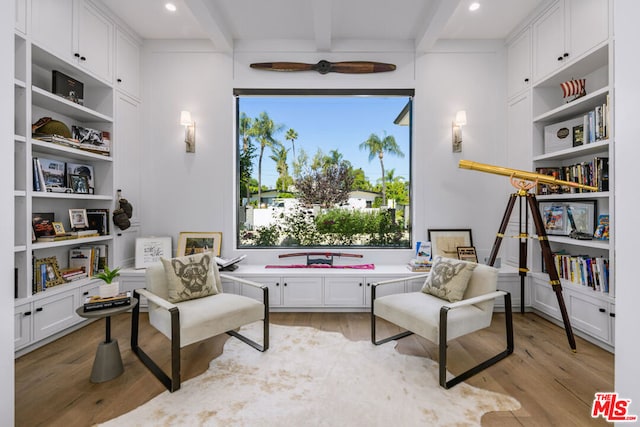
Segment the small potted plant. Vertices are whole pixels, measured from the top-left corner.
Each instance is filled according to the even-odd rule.
[[[119,277],[119,267],[112,270],[110,270],[108,266],[105,266],[104,270],[96,275],[94,276],[99,279],[105,282],[99,286],[99,291],[100,297],[105,298],[112,297],[118,295],[119,291],[119,282],[114,282],[115,278]]]

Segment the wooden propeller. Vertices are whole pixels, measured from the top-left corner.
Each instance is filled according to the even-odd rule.
[[[316,71],[322,74],[326,74],[330,72],[353,74],[360,74],[384,72],[392,71],[396,69],[395,64],[365,61],[354,61],[338,62],[332,63],[325,60],[321,60],[316,64],[312,64],[293,62],[278,62],[256,63],[249,64],[251,68],[273,71],[282,71],[286,72],[303,71]]]

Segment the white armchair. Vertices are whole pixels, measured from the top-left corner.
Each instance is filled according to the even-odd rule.
[[[371,298],[371,342],[376,345],[405,337],[414,333],[439,345],[439,382],[442,387],[447,389],[465,380],[513,353],[514,348],[512,318],[511,298],[509,292],[497,290],[497,269],[484,265],[478,265],[473,271],[461,301],[451,302],[421,291],[408,293],[388,295],[376,299],[376,292],[379,287],[409,279],[402,278],[375,283],[372,287]],[[504,297],[505,309],[506,349],[498,354],[447,381],[447,342],[454,339],[487,327],[491,324],[494,302],[497,297]],[[376,316],[384,319],[406,330],[394,336],[378,340],[376,338]],[[409,278],[414,280],[418,277],[428,278],[429,274]]]
[[[219,273],[220,278],[259,288],[263,292],[261,301],[235,294],[223,293],[221,282],[216,283],[218,293],[200,298],[174,303],[168,301],[169,293],[168,284],[163,265],[147,267],[146,276],[146,289],[134,290],[134,297],[139,299],[141,295],[147,298],[150,324],[171,340],[171,376],[167,375],[140,347],[138,343],[139,315],[139,305],[134,308],[132,318],[131,349],[170,392],[180,389],[180,349],[193,343],[224,333],[237,338],[260,351],[266,351],[269,346],[269,307],[268,288],[255,282]],[[236,331],[240,327],[257,321],[263,321],[263,344],[261,345]]]

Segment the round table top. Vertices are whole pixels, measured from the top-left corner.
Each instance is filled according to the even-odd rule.
[[[138,299],[131,297],[131,301],[130,304],[114,307],[109,308],[101,309],[85,312],[84,310],[84,306],[81,306],[76,309],[76,313],[80,316],[86,318],[99,318],[106,317],[126,311],[134,307],[138,303]]]

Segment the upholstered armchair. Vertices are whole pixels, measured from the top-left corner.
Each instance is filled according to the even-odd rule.
[[[418,277],[425,277],[425,282],[422,291],[388,295],[377,298],[376,293],[380,287],[408,279],[407,277],[375,283],[372,288],[371,297],[371,341],[376,345],[405,337],[414,333],[439,345],[439,382],[442,387],[447,389],[467,379],[511,354],[514,350],[511,300],[509,292],[497,290],[498,270],[492,267],[463,261],[437,258],[434,262],[430,273],[420,276],[409,277],[414,280]],[[505,311],[506,349],[487,360],[448,380],[447,379],[447,342],[462,336],[488,327],[491,323],[495,298],[504,297]],[[376,317],[386,320],[406,330],[396,335],[378,340],[376,336]]]
[[[193,343],[225,333],[239,339],[260,351],[266,351],[269,346],[269,307],[268,288],[255,282],[219,273],[216,265],[210,256],[201,255],[162,261],[163,265],[148,267],[146,273],[146,289],[134,290],[134,298],[146,297],[148,304],[149,323],[167,337],[171,342],[171,376],[167,375],[140,347],[138,342],[139,316],[139,305],[134,308],[132,318],[131,349],[159,380],[172,392],[180,389],[180,349]],[[257,287],[262,291],[262,301],[239,295],[226,293],[222,289],[221,279],[237,282],[245,286]],[[258,321],[263,321],[263,341],[262,345],[237,332],[239,327]],[[199,273],[204,276],[196,278]]]

